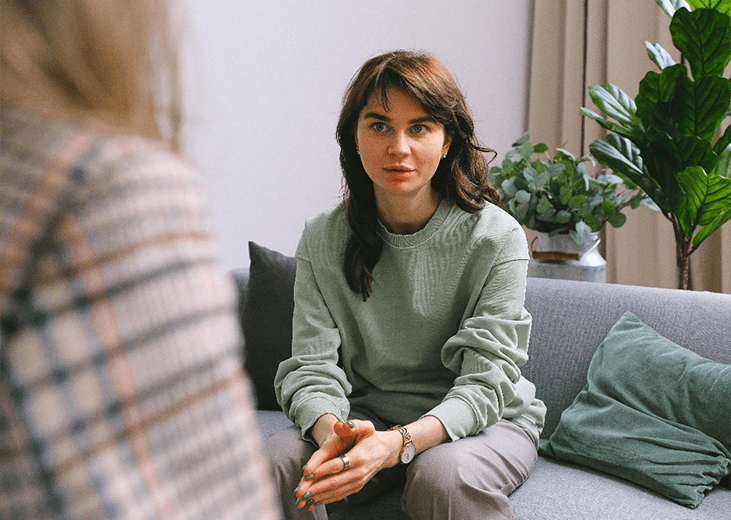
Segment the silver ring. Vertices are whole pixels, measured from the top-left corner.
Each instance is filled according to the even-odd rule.
[[[345,455],[344,455],[340,457],[343,463],[343,471],[347,470],[350,466],[350,462],[347,456]]]

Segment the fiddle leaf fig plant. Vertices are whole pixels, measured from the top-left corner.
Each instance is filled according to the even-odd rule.
[[[595,176],[588,174],[585,163],[592,160],[588,155],[578,158],[564,149],[557,149],[553,157],[546,155],[546,159],[532,158],[537,154],[544,154],[549,149],[544,143],[530,144],[530,136],[527,131],[513,145],[500,166],[493,167],[490,172],[490,179],[502,196],[506,210],[528,228],[554,236],[558,234],[568,234],[578,244],[584,244],[594,232],[599,231],[607,222],[616,227],[622,226],[627,219],[621,210],[628,206],[635,208],[641,204],[652,202],[630,181],[626,183],[618,176],[602,172]]]
[[[645,43],[648,55],[661,72],[649,71],[640,82],[638,95],[633,99],[611,83],[589,86],[590,98],[606,117],[585,108],[581,108],[582,115],[593,119],[610,132],[606,138],[594,141],[590,146],[591,153],[600,163],[610,168],[619,176],[640,186],[672,224],[675,236],[679,288],[689,289],[689,258],[705,239],[731,219],[731,126],[722,132],[721,124],[731,113],[731,80],[722,76],[731,58],[731,0],[656,0],[657,4],[671,17],[670,31],[674,45],[684,58],[685,63],[676,63],[668,52],[658,44]]]

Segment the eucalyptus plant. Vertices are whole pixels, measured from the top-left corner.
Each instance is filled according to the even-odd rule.
[[[490,179],[500,192],[507,211],[528,228],[554,236],[558,234],[568,234],[578,244],[584,244],[593,232],[597,232],[607,223],[618,228],[625,223],[626,217],[621,210],[628,206],[635,208],[641,204],[652,202],[631,181],[626,183],[618,176],[604,172],[592,175],[587,172],[586,163],[592,159],[587,155],[577,158],[565,149],[557,149],[553,157],[533,158],[535,154],[545,154],[548,150],[546,143],[530,144],[530,136],[527,131],[512,146],[499,167],[493,167],[490,172]]]
[[[731,0],[656,0],[657,4],[672,18],[670,28],[673,44],[683,56],[683,62],[679,64],[658,44],[645,43],[648,55],[661,72],[649,71],[640,83],[638,95],[633,99],[611,83],[589,86],[590,97],[606,118],[586,108],[581,109],[581,114],[596,121],[610,132],[604,139],[594,141],[589,147],[593,156],[620,176],[640,186],[672,223],[675,236],[679,288],[689,289],[689,259],[704,240],[731,218],[731,126],[722,132],[721,124],[731,113],[731,81],[723,75],[731,57]]]

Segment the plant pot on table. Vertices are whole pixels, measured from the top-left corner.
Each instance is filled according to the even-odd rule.
[[[532,245],[531,258],[528,268],[528,277],[562,279],[606,283],[606,261],[601,255],[598,248],[600,242],[599,233],[592,233],[587,241],[583,244],[578,244],[567,234],[559,234],[552,236],[547,233],[539,232]]]

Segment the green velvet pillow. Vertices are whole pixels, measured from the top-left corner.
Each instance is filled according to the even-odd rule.
[[[651,489],[683,505],[694,508],[701,502],[706,492],[731,472],[731,366],[706,359],[666,339],[631,313],[626,313],[613,327],[592,358],[587,375],[587,383],[570,407],[563,412],[558,426],[548,442],[538,449],[541,454],[591,467],[629,480]]]

